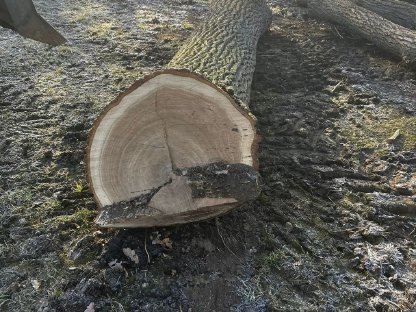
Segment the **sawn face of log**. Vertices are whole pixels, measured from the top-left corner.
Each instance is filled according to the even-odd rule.
[[[197,75],[182,71],[167,70],[146,78],[134,86],[113,103],[99,119],[90,135],[87,159],[90,186],[102,211],[96,222],[102,226],[123,227],[166,225],[194,221],[223,213],[257,196],[258,192],[258,177],[255,169],[256,163],[256,139],[254,122],[226,93]]]

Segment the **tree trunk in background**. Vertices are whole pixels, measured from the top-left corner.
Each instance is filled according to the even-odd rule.
[[[250,115],[248,106],[251,84],[256,62],[256,48],[258,40],[271,23],[271,11],[263,0],[213,0],[209,14],[205,20],[173,58],[166,70],[152,74],[137,82],[108,106],[95,123],[89,137],[87,156],[87,167],[90,187],[101,210],[96,222],[103,227],[142,227],[161,226],[196,221],[222,214],[259,195],[258,174],[256,170],[256,138],[254,120]]]
[[[353,0],[356,4],[373,12],[395,23],[404,27],[412,29],[416,29],[416,6],[406,2],[395,0]]]
[[[416,32],[394,23],[367,9],[361,7],[348,0],[308,0],[308,7],[311,15],[340,25],[344,27],[352,33],[357,34],[373,43],[380,48],[402,59],[407,62],[414,62],[416,59]]]

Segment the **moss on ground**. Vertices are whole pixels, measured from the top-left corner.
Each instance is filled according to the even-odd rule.
[[[105,6],[97,3],[89,3],[82,6],[77,7],[72,10],[62,11],[61,15],[71,23],[76,25],[79,24],[86,24],[93,20],[104,16],[108,14],[108,11]]]
[[[66,87],[64,82],[65,76],[65,69],[61,66],[49,72],[39,74],[35,77],[34,82],[35,89],[38,93],[43,95],[43,96],[52,98],[56,100],[62,100],[68,95],[68,91]]]
[[[346,143],[357,149],[371,150],[381,152],[390,150],[392,145],[397,149],[411,151],[416,149],[416,117],[411,115],[402,113],[386,106],[380,106],[376,110],[370,109],[364,109],[354,115],[350,115],[340,122],[340,134],[345,138]]]

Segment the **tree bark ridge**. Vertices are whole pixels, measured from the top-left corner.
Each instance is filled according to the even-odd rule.
[[[185,69],[200,74],[213,83],[226,91],[242,104],[246,109],[250,98],[250,89],[256,61],[256,48],[259,38],[270,25],[272,16],[271,10],[263,0],[231,0],[227,1],[213,0],[211,4],[210,12],[200,27],[196,30],[168,64],[168,68]]]
[[[143,78],[118,97],[99,117],[90,133],[87,153],[88,175],[90,187],[101,210],[95,222],[104,227],[145,227],[170,225],[202,220],[222,214],[258,196],[260,188],[259,177],[257,170],[257,139],[254,121],[248,107],[252,78],[255,70],[257,41],[270,24],[272,13],[264,0],[213,0],[207,16],[169,63],[168,68]]]

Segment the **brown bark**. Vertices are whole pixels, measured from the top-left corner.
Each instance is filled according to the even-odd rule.
[[[416,32],[394,23],[369,10],[359,6],[348,0],[308,0],[308,6],[311,15],[327,21],[341,25],[351,32],[357,34],[373,43],[380,48],[396,56],[401,58],[406,62],[414,62],[416,59]]]

